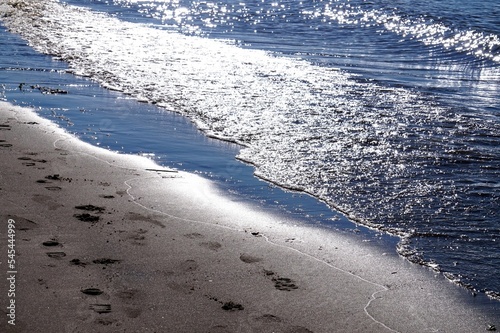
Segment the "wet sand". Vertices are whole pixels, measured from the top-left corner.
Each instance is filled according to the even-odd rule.
[[[0,219],[1,271],[7,277],[8,224],[15,225],[15,297],[9,297],[10,280],[0,282],[1,332],[282,332],[286,333],[325,332],[481,332],[500,324],[494,313],[482,313],[466,292],[426,269],[407,263],[404,259],[383,253],[380,248],[356,242],[352,239],[271,214],[221,195],[212,183],[195,175],[162,168],[146,158],[118,154],[83,143],[31,111],[0,102]],[[10,310],[6,307],[15,299],[15,326],[8,323]]]

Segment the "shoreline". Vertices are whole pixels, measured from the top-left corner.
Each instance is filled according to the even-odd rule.
[[[465,285],[472,289],[473,288],[480,292],[491,290],[495,290],[499,288],[488,288],[492,285],[496,285],[497,280],[488,278],[488,273],[482,274],[483,272],[484,262],[488,263],[487,259],[483,262],[482,260],[476,261],[470,261],[468,262],[459,260],[455,260],[454,258],[455,257],[459,257],[458,255],[454,255],[454,253],[459,253],[458,250],[454,250],[453,244],[453,240],[456,236],[461,237],[460,235],[454,235],[452,231],[450,238],[448,234],[445,239],[450,240],[450,246],[445,248],[453,249],[452,251],[440,250],[439,245],[435,246],[437,242],[434,241],[435,236],[432,232],[428,235],[432,237],[427,237],[426,233],[415,234],[416,236],[414,239],[410,233],[411,233],[413,229],[408,229],[408,239],[412,241],[408,246],[407,243],[401,243],[411,249],[411,251],[402,252],[408,249],[400,251],[401,247],[394,247],[402,254],[410,255],[410,261],[411,260],[419,262],[422,264],[426,263],[421,260],[428,260],[427,262],[429,266],[431,265],[438,269],[441,267],[436,265],[441,265],[442,269],[450,274],[448,277],[451,280],[458,281],[461,279]],[[143,120],[141,117],[138,122],[136,118],[135,121],[130,121],[130,123],[134,125],[130,126],[128,123],[126,129],[117,126],[114,131],[112,126],[107,125],[110,124],[116,124],[113,118],[107,119],[100,116],[95,117],[96,119],[95,123],[91,126],[89,125],[87,129],[84,121],[83,126],[84,128],[82,132],[91,137],[86,141],[99,145],[98,138],[96,137],[107,135],[109,135],[105,133],[112,133],[114,134],[109,134],[112,141],[114,139],[114,135],[119,133],[126,136],[134,132],[134,127],[138,124],[143,124]],[[61,110],[57,109],[49,109],[48,112],[54,112],[54,116],[56,112],[61,111],[56,117],[60,117],[62,122],[66,119],[68,122],[68,126],[71,126],[70,121],[77,118],[71,117],[65,118],[66,108],[66,107],[70,108],[72,106],[78,105],[89,106],[82,96],[78,97],[75,101],[75,95],[72,90],[69,99],[69,103],[65,103],[63,102],[52,104],[52,107],[56,105],[62,108]],[[22,95],[26,95],[27,100],[31,99],[33,94],[28,94],[28,89],[16,89],[18,84],[14,84],[16,85],[10,87],[10,89],[4,90],[14,96],[13,98],[4,98],[5,100],[9,100],[18,102],[17,96]],[[382,199],[377,195],[380,194],[384,191],[379,191],[376,187],[372,194],[372,198],[368,195],[366,202],[367,204],[376,202],[379,200],[370,200],[375,197],[378,197],[381,201],[385,202],[385,199],[389,200],[389,201],[399,197],[398,195],[394,196],[388,195],[382,195]],[[407,223],[402,221],[407,221],[408,225],[414,222],[419,220],[417,213],[417,217],[414,221],[412,218],[401,218],[393,219],[396,223],[394,228],[389,230],[397,231],[395,233],[400,230],[399,228],[402,224],[402,230]],[[32,72],[27,72],[23,74],[16,70],[11,73],[15,81],[22,77],[27,78],[20,81],[25,82],[29,78],[30,81],[33,76],[37,76]],[[68,83],[62,77],[62,73],[73,73],[71,75],[78,73],[73,70],[67,70],[61,69],[59,80],[56,79],[53,81],[57,87],[60,84],[66,85]],[[300,175],[307,175],[309,172],[293,172],[293,173],[281,178],[281,183],[286,185],[286,181],[295,177],[296,176],[300,177]],[[357,209],[351,209],[351,219],[354,220],[352,214],[361,214],[362,216],[363,205],[359,205]],[[366,216],[373,216],[379,214],[383,210],[375,209],[368,209]],[[342,206],[337,205],[342,203],[342,195],[334,200],[334,204],[333,207],[337,207],[337,209]],[[343,184],[341,187],[342,192],[352,190],[354,188],[350,185]],[[341,156],[345,153],[347,154],[350,150],[349,148],[343,150],[331,155],[334,156]],[[381,213],[378,219],[373,219],[379,221],[385,221],[385,216],[392,216],[391,213],[387,214]],[[25,58],[31,59],[25,63],[31,64],[33,62],[32,58],[38,59],[38,57],[43,57],[43,54],[38,54],[36,57],[29,56]],[[418,252],[415,259],[411,259],[412,254],[416,253],[418,251],[426,254],[426,257],[420,257]],[[135,132],[140,133],[147,138],[149,135],[149,131],[138,130]],[[193,156],[202,155],[198,153],[201,149],[193,152],[188,149],[185,149]],[[359,191],[355,191],[351,192],[352,196],[353,199],[357,193],[364,193],[362,187]],[[133,94],[128,92],[120,98],[132,98]],[[72,26],[72,24],[62,24],[59,30],[66,31],[64,27]],[[29,39],[30,32],[32,32],[28,25],[26,32],[25,37]],[[70,64],[65,61],[63,66],[62,61],[56,66],[62,68],[66,65]],[[79,113],[90,112],[84,107],[76,112]],[[348,200],[344,201],[356,204],[363,201],[356,200]],[[457,215],[453,218],[449,219],[450,222],[454,222],[455,220],[460,219],[460,215]],[[334,174],[335,175],[339,175],[343,174],[343,171],[338,172],[333,172],[331,177],[335,178]],[[413,248],[412,245],[416,244],[425,244],[420,248]],[[18,23],[25,22],[23,15],[20,15]],[[397,161],[397,158],[389,158],[384,161]],[[64,47],[60,50],[61,54],[67,54]],[[30,101],[23,105],[37,105],[36,103],[32,103]],[[55,59],[48,56],[45,56],[49,62]],[[37,44],[38,37],[32,40],[33,44]],[[143,102],[147,100],[139,96],[138,100]],[[156,153],[156,148],[153,144],[151,151]],[[462,258],[468,258],[468,253],[462,253],[466,255],[460,256]],[[11,18],[6,18],[5,22],[9,22],[12,24]],[[352,232],[356,232],[359,230],[354,228],[354,222],[353,224]],[[70,21],[65,22],[72,22],[73,18],[73,15],[69,15]],[[182,108],[172,107],[178,111],[182,111]],[[53,21],[55,22],[59,22],[58,17],[55,17]],[[151,100],[151,103],[162,104],[157,102],[156,100]],[[356,163],[349,163],[346,165],[356,166]],[[478,251],[475,253],[489,253],[486,251]],[[266,149],[257,149],[256,152],[261,151],[266,151]],[[327,186],[328,181],[323,181],[323,185]],[[332,181],[331,184],[339,184],[340,182]],[[94,73],[94,68],[90,68],[90,73]],[[89,79],[94,76],[89,74],[86,78]],[[170,82],[168,77],[162,82]],[[382,153],[389,150],[383,149],[379,151]],[[419,224],[416,224],[416,230],[421,227]],[[160,131],[163,130],[162,126],[157,126]],[[408,190],[410,194],[419,191],[414,191]],[[486,235],[490,234],[493,235],[496,233],[489,233],[485,232],[484,234]],[[25,40],[17,43],[21,44],[25,44]],[[116,105],[114,105],[112,109],[117,111]],[[365,229],[371,229],[372,225],[371,224]],[[76,64],[69,59],[67,60],[74,65]],[[332,165],[340,165],[344,163],[335,163]],[[417,190],[419,187],[419,182],[416,182]],[[445,238],[441,238],[441,235],[437,235],[439,240]],[[65,57],[57,57],[58,61]],[[102,68],[107,70],[107,64]],[[38,90],[35,89],[37,94],[41,95]],[[117,48],[118,51],[122,49],[122,46]],[[51,116],[44,114],[51,120]],[[314,170],[310,174],[317,174]],[[390,185],[385,189],[390,188],[394,188]],[[59,35],[65,37],[66,33]],[[62,96],[58,96],[57,99],[61,98],[62,101]],[[270,161],[267,158],[262,161]],[[49,29],[48,33],[51,34],[51,29]],[[113,150],[116,148],[108,146]],[[170,157],[167,153],[163,155]],[[448,229],[454,231],[453,227]],[[95,82],[99,81],[94,77]],[[217,95],[216,98],[218,98],[222,95]],[[105,128],[101,132],[101,127]],[[230,159],[235,158],[232,155]],[[13,27],[17,26],[17,24],[14,24]],[[162,140],[158,141],[163,144]],[[95,139],[91,136],[95,135]],[[300,163],[296,163],[296,165],[300,165]],[[397,212],[401,212],[404,210],[400,210]],[[426,235],[421,237],[418,235]],[[19,25],[24,26],[24,23]],[[31,66],[26,66],[27,69]],[[163,104],[164,108],[167,105]],[[184,159],[181,157],[181,162]],[[480,264],[475,265],[475,262]],[[42,31],[40,30],[36,29],[36,31]],[[135,52],[133,49],[131,53]],[[130,96],[126,97],[128,93]],[[289,207],[296,207],[293,205]],[[388,205],[384,207],[391,207]],[[466,283],[471,282],[470,285]],[[100,32],[96,35],[99,36]],[[44,34],[41,35],[41,39]],[[190,48],[186,48],[187,51]],[[56,54],[60,54],[57,51]],[[43,75],[44,78],[47,75]],[[198,100],[204,100],[203,98]],[[90,107],[89,110],[93,110]],[[289,131],[290,134],[293,131]],[[151,137],[155,137],[153,134]],[[131,141],[135,141],[132,138]],[[139,144],[138,147],[142,147]],[[138,146],[134,146],[135,149]],[[150,146],[144,146],[149,148]],[[124,151],[127,153],[130,151]],[[295,159],[291,159],[292,162]],[[180,162],[179,165],[183,165]],[[187,171],[193,171],[192,169]],[[283,175],[288,173],[282,173]],[[210,178],[213,175],[209,175]],[[452,258],[453,260],[447,260]],[[167,165],[172,165],[170,164],[164,164]],[[357,117],[359,119],[363,119],[361,118]],[[321,213],[317,215],[322,215]],[[107,51],[104,53],[107,54]],[[46,66],[49,68],[50,66]],[[127,127],[131,127],[130,129]],[[118,139],[116,142],[118,143]],[[197,169],[195,172],[197,173]],[[323,221],[322,219],[320,223]],[[444,221],[445,223],[448,221]],[[57,31],[58,29],[54,30]],[[51,54],[50,52],[47,53]],[[79,74],[83,75],[82,73]],[[69,75],[71,74],[64,74]],[[78,54],[75,55],[78,56]],[[74,122],[77,123],[77,121]],[[145,152],[148,153],[148,151]],[[329,151],[326,152],[329,153]],[[450,215],[453,216],[453,214]],[[494,241],[494,239],[491,240]],[[468,249],[468,247],[465,248]]]
[[[384,254],[380,248],[366,244],[358,244],[348,237],[305,225],[299,221],[268,213],[222,196],[210,181],[196,175],[164,168],[143,157],[114,153],[83,142],[28,109],[0,102],[0,152],[1,156],[0,195],[2,200],[0,244],[4,251],[0,260],[2,271],[7,272],[7,230],[11,220],[15,221],[16,263],[16,326],[7,324],[8,280],[1,283],[0,301],[3,312],[1,326],[7,332],[53,331],[58,332],[131,332],[316,332],[462,332],[483,331],[492,325],[500,326],[493,305],[490,313],[481,307],[479,296],[475,305],[471,295],[438,275],[398,257]]]

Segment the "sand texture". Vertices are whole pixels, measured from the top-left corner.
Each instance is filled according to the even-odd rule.
[[[467,302],[465,292],[423,268],[407,263],[404,259],[382,253],[381,249],[287,219],[223,196],[212,183],[195,175],[165,169],[144,158],[117,154],[85,144],[28,110],[0,102],[0,269],[2,275],[8,276],[8,226],[10,220],[15,222],[15,297],[8,297],[10,282],[3,277],[0,283],[0,332],[197,332],[210,333],[258,332],[306,333],[333,332],[481,332],[496,324],[494,316],[483,313]],[[11,299],[15,300],[15,326],[8,323],[10,311],[7,307]]]

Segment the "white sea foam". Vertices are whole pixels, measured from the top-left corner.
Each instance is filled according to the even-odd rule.
[[[20,1],[19,11],[10,14],[6,21],[11,29],[30,41],[31,45],[41,52],[54,55],[68,62],[75,74],[92,77],[103,85],[188,115],[210,134],[245,145],[240,158],[256,165],[258,175],[283,186],[308,191],[365,223],[374,223],[379,217],[372,205],[386,206],[386,212],[405,211],[411,214],[420,206],[435,200],[431,194],[441,187],[439,182],[422,183],[418,178],[423,169],[419,161],[432,151],[420,152],[412,148],[411,138],[424,139],[432,129],[426,127],[436,119],[445,118],[446,111],[421,99],[419,95],[404,89],[380,87],[374,84],[356,82],[351,75],[329,68],[314,66],[304,61],[272,56],[264,51],[243,49],[231,42],[184,35],[176,32],[145,25],[125,22],[113,17],[52,1],[43,3]],[[409,144],[398,139],[406,136]]]

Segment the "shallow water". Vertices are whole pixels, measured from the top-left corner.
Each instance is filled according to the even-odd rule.
[[[86,142],[115,151],[146,156],[165,166],[197,173],[211,179],[235,200],[244,200],[268,210],[290,214],[308,223],[324,225],[330,221],[336,221],[335,225],[328,224],[338,231],[352,234],[362,232],[359,239],[367,241],[383,240],[383,244],[395,245],[396,240],[380,234],[374,239],[374,233],[358,228],[346,219],[343,215],[329,209],[324,203],[300,193],[290,194],[271,184],[260,181],[253,176],[253,168],[233,158],[242,150],[240,145],[207,137],[188,119],[174,112],[169,112],[162,108],[139,102],[123,93],[106,90],[90,80],[66,73],[68,69],[65,63],[37,53],[26,45],[20,38],[8,34],[6,30],[0,26],[0,35],[4,38],[0,52],[0,59],[5,59],[6,67],[0,69],[0,82],[2,82],[1,98],[23,106],[32,107],[41,115],[47,117]],[[66,94],[44,94],[34,86],[49,87],[69,92]],[[14,62],[10,54],[17,54]]]
[[[397,250],[411,260],[443,271],[451,279],[472,289],[486,292],[494,297],[500,290],[500,278],[490,272],[500,269],[499,173],[500,50],[499,29],[500,6],[495,0],[473,5],[465,1],[392,2],[378,1],[278,1],[274,2],[116,1],[66,1],[111,14],[106,15],[48,2],[42,21],[36,20],[37,30],[25,17],[7,24],[30,41],[34,48],[68,62],[72,73],[89,77],[107,87],[121,91],[129,96],[186,115],[209,135],[242,144],[243,149],[227,150],[255,166],[256,175],[284,187],[312,194],[357,222],[402,237]],[[125,120],[119,128],[94,131],[105,138],[106,134],[137,133],[133,142],[145,142],[127,150],[151,153],[166,123],[158,120],[154,127],[140,128],[136,122],[127,129]],[[138,111],[146,119],[156,112],[145,109]]]

